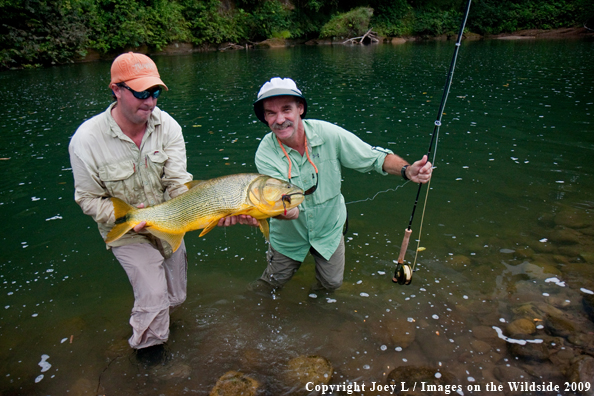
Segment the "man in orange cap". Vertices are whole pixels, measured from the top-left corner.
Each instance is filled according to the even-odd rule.
[[[130,52],[118,56],[112,64],[110,88],[116,100],[104,112],[84,122],[72,137],[69,149],[75,184],[75,199],[85,213],[93,217],[104,239],[115,222],[113,205],[109,197],[117,197],[136,207],[153,206],[187,191],[186,183],[192,180],[192,175],[187,172],[185,143],[180,125],[167,113],[157,108],[157,100],[162,91],[168,89],[161,79],[155,63],[146,55]],[[126,272],[134,290],[135,301],[130,320],[133,332],[128,343],[141,354],[163,357],[163,344],[169,339],[169,311],[183,303],[186,297],[187,273],[187,258],[184,242],[174,254],[169,245],[143,230],[144,221],[121,238],[108,245]]]

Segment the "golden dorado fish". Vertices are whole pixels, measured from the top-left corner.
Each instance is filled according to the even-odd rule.
[[[141,209],[135,208],[118,198],[112,197],[116,221],[114,226],[108,234],[105,242],[110,243],[118,239],[142,221],[146,221],[146,230],[155,236],[168,242],[174,251],[178,249],[186,232],[203,228],[200,236],[205,235],[217,225],[220,219],[229,216],[245,214],[258,219],[260,230],[268,240],[269,232],[267,218],[277,216],[300,204],[304,200],[303,190],[288,182],[260,174],[236,174],[203,181],[193,181],[186,184],[188,191],[170,200],[154,206]]]

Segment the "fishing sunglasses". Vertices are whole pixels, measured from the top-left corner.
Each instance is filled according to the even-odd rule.
[[[315,171],[315,176],[316,180],[315,185],[314,185],[303,193],[304,196],[310,195],[314,193],[317,189],[318,185],[318,180],[319,180],[317,171],[316,173]]]
[[[140,100],[144,100],[150,97],[157,99],[162,91],[162,87],[158,87],[143,91],[140,92],[132,90],[131,88],[126,85],[122,83],[117,83],[116,85],[121,88],[127,89],[128,90],[132,93],[134,97]]]

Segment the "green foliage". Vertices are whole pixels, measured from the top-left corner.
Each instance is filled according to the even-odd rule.
[[[372,5],[375,11],[372,19],[371,24],[376,32],[383,36],[400,36],[412,34],[412,24],[414,20],[414,12],[412,6],[409,5],[406,0],[375,0]]]
[[[352,37],[361,35],[371,27],[381,35],[390,36],[416,35],[431,36],[456,33],[466,0],[27,0],[0,0],[0,68],[33,67],[70,62],[93,49],[105,54],[116,54],[122,51],[143,46],[158,50],[173,42],[190,42],[196,44],[216,44],[228,41],[242,43],[270,38]],[[495,34],[525,29],[547,29],[581,25],[594,15],[592,0],[473,0],[467,27],[470,31],[481,34]]]
[[[183,0],[182,4],[183,10],[182,14],[185,20],[189,23],[189,27],[192,35],[191,41],[195,44],[213,43],[218,44],[225,42],[239,42],[247,39],[247,30],[250,20],[250,16],[242,9],[228,8],[227,10],[219,0]]]
[[[344,13],[335,15],[323,26],[320,32],[320,38],[327,38],[333,37],[344,38],[359,36],[363,35],[369,28],[369,24],[372,16],[373,16],[373,9],[369,7],[360,7]]]
[[[51,64],[66,63],[75,56],[85,42],[89,31],[85,15],[88,5],[85,1],[69,0],[65,1],[53,0],[38,0],[12,1],[1,2],[0,15],[0,34],[2,38],[0,42],[0,65],[4,68],[19,66],[37,67],[43,64]]]
[[[533,0],[477,0],[473,5],[468,21],[468,25],[471,30],[480,34],[496,34],[526,29],[548,29],[579,25],[584,21],[588,10],[591,10],[591,1],[549,0],[545,1]]]

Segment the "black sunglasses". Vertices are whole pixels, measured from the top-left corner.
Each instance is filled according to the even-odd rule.
[[[316,180],[315,185],[314,185],[305,191],[303,194],[305,196],[313,194],[317,189],[318,185],[318,176],[317,172],[315,172],[315,176]],[[312,178],[314,177],[312,174]],[[289,181],[291,181],[290,178]]]
[[[152,89],[139,92],[133,90],[129,87],[125,85],[122,83],[117,83],[116,85],[121,88],[124,88],[128,90],[132,93],[135,98],[142,100],[144,100],[152,96],[155,99],[157,99],[162,91],[161,87],[154,88]]]

